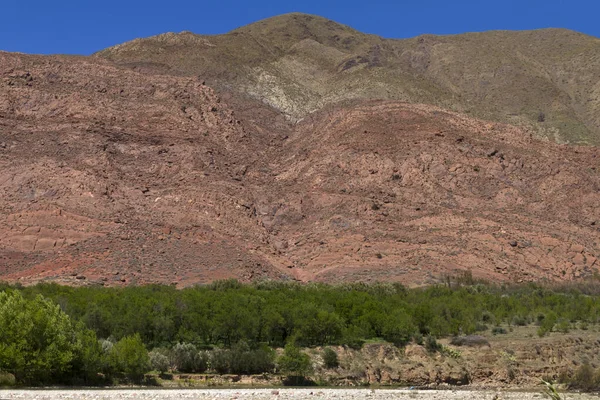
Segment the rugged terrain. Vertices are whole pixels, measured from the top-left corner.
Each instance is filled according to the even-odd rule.
[[[600,248],[600,152],[597,147],[563,143],[600,143],[600,40],[567,31],[498,32],[394,41],[363,34],[321,18],[294,14],[260,22],[221,36],[207,37],[184,33],[139,40],[105,50],[92,57],[42,56],[0,53],[0,279],[28,283],[50,280],[64,283],[117,285],[156,282],[185,286],[223,278],[321,281],[392,280],[412,285],[429,284],[470,269],[474,276],[497,281],[586,280],[598,273]]]
[[[388,343],[367,343],[358,351],[345,346],[335,347],[341,364],[335,368],[324,368],[322,348],[307,349],[315,368],[312,378],[322,385],[334,387],[411,387],[417,389],[455,389],[461,387],[471,391],[496,389],[507,390],[542,390],[542,380],[555,382],[572,379],[583,364],[598,366],[600,359],[592,349],[599,344],[597,327],[588,327],[584,330],[576,329],[566,333],[554,333],[539,339],[534,326],[510,328],[506,334],[494,335],[488,332],[468,338],[476,338],[471,346],[453,346],[451,340],[440,340],[444,350],[430,353],[425,346],[412,343],[400,348]],[[285,377],[267,374],[250,376],[244,375],[177,374],[167,379],[158,379],[163,388],[199,388],[215,385],[223,387],[254,387],[283,386]],[[563,382],[559,387],[564,388],[569,386]]]
[[[560,28],[518,32],[498,31],[447,36],[426,35],[404,40],[387,39],[359,32],[351,28],[320,17],[301,14],[287,14],[243,27],[224,35],[204,36],[183,32],[178,34],[170,33],[126,43],[101,51],[96,55],[136,69],[159,71],[172,74],[199,75],[215,86],[261,99],[294,120],[298,120],[326,105],[354,99],[384,99],[415,103],[433,104],[448,109],[495,121],[529,126],[540,135],[563,142],[600,144],[600,39]]]

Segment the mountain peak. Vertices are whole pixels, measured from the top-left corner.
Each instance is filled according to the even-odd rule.
[[[295,12],[270,17],[241,27],[231,32],[250,32],[274,30],[279,29],[287,31],[301,28],[339,30],[351,30],[357,33],[359,32],[347,26],[321,16]]]
[[[241,27],[230,32],[230,34],[236,35],[243,34],[248,35],[272,42],[275,46],[286,48],[304,39],[312,39],[320,43],[328,45],[334,45],[342,39],[349,37],[364,37],[369,36],[346,25],[341,24],[323,17],[308,14],[298,13],[290,13],[272,17]]]

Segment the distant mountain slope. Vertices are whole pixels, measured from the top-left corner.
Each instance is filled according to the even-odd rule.
[[[125,285],[158,282],[186,286],[229,277],[247,281],[267,279],[335,282],[346,281],[397,281],[413,285],[430,284],[466,270],[493,281],[586,280],[598,273],[600,212],[600,149],[593,146],[572,146],[537,140],[524,128],[487,122],[429,105],[417,105],[394,101],[358,101],[326,107],[292,126],[278,122],[277,114],[240,96],[229,101],[195,77],[140,73],[98,59],[81,57],[45,57],[0,53],[0,280],[27,282],[54,281],[71,284]]]
[[[199,76],[218,88],[236,91],[261,100],[297,120],[329,104],[352,99],[386,99],[437,105],[481,118],[527,126],[540,135],[561,142],[600,144],[600,39],[566,30],[556,29],[516,32],[498,31],[447,36],[426,35],[406,40],[385,39],[372,35],[368,35],[320,17],[301,14],[288,14],[257,22],[223,35],[201,36],[186,32],[178,34],[169,33],[145,39],[139,39],[100,51],[96,56],[141,69]]]
[[[117,46],[92,57],[36,56],[0,52],[0,279],[25,283],[52,281],[70,284],[126,285],[159,282],[182,287],[231,277],[246,281],[267,279],[332,282],[395,281],[410,285],[432,284],[465,272],[497,282],[588,280],[600,275],[600,147],[557,143],[535,137],[542,134],[554,139],[598,143],[598,40],[569,31],[493,32],[445,37],[425,36],[408,40],[385,40],[318,17],[294,14],[263,21],[220,36],[202,37],[190,33],[162,35]]]

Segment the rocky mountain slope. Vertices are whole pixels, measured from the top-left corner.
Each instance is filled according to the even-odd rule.
[[[366,35],[314,16],[289,15],[254,24],[223,36],[205,37],[189,34],[168,34],[121,45],[92,57],[40,56],[0,53],[0,279],[28,283],[50,280],[64,283],[117,285],[156,282],[185,286],[225,278],[248,280],[272,279],[333,282],[388,280],[414,285],[438,282],[448,276],[471,270],[474,276],[499,281],[522,281],[587,279],[598,273],[600,249],[600,152],[597,147],[560,144],[541,137],[553,131],[559,139],[595,141],[598,136],[596,106],[598,40],[565,31],[478,34],[393,41]],[[499,62],[507,63],[484,85],[475,84]],[[548,56],[565,39],[566,53]],[[527,58],[514,49],[531,45]],[[464,60],[479,54],[481,60],[473,65]],[[511,64],[513,59],[527,66],[536,60],[532,69]],[[481,56],[493,48],[498,58]],[[529,86],[535,70],[540,83]],[[545,122],[537,122],[539,110],[545,113]],[[502,39],[514,43],[523,44],[501,47]],[[487,40],[496,46],[479,47]]]
[[[385,99],[430,104],[494,121],[530,126],[538,135],[562,142],[600,144],[600,39],[561,29],[516,32],[498,31],[448,36],[424,35],[413,39],[397,40],[368,35],[320,17],[301,14],[287,14],[243,27],[224,35],[203,36],[185,32],[178,34],[170,33],[119,45],[99,52],[96,56],[137,68],[199,76],[218,87],[228,88],[261,100],[286,114],[291,119],[298,120],[326,105],[350,99]]]

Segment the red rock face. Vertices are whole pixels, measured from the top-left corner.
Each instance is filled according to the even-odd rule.
[[[229,277],[242,280],[287,279],[327,281],[399,281],[406,284],[427,284],[470,269],[475,276],[498,281],[523,281],[588,279],[597,272],[600,249],[600,155],[597,148],[560,145],[537,140],[524,128],[485,122],[430,106],[388,102],[364,102],[323,110],[292,126],[266,106],[236,95],[217,93],[197,78],[140,73],[84,57],[40,57],[0,53],[0,279],[30,283],[48,280],[65,283],[118,285],[157,282],[185,286]]]

